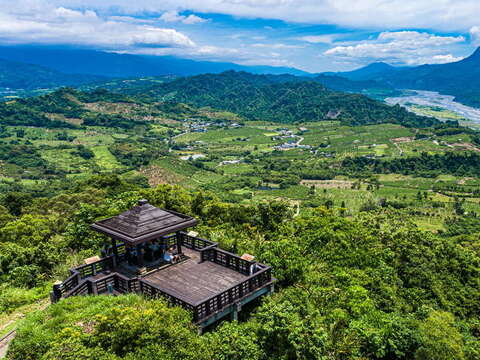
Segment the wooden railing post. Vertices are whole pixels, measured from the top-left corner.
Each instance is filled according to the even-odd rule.
[[[52,299],[53,301],[51,302],[56,302],[60,300],[62,296],[62,292],[61,288],[62,284],[60,281],[56,281],[53,285],[53,289],[52,293],[53,293]]]
[[[180,254],[182,253],[182,245],[183,239],[182,241],[183,235],[181,232],[176,232],[176,239],[177,253]]]
[[[113,259],[112,262],[113,268],[116,268],[118,259],[118,250],[117,246],[116,241],[113,237],[112,240]]]

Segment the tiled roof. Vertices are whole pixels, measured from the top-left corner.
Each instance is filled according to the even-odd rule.
[[[138,205],[127,211],[119,215],[103,220],[97,222],[92,225],[92,228],[100,232],[130,243],[138,243],[150,240],[154,238],[184,229],[196,225],[197,221],[192,217],[167,210],[160,209],[149,204],[147,200],[140,200]]]

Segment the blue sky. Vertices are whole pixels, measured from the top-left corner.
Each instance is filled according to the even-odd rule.
[[[134,54],[173,55],[193,59],[234,62],[247,65],[263,65],[290,66],[313,72],[350,70],[375,61],[383,61],[396,65],[413,65],[457,61],[473,52],[480,43],[480,1],[475,0],[174,0],[18,0],[0,0],[0,44],[62,45]]]

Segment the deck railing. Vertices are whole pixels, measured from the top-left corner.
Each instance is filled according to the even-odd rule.
[[[90,264],[85,264],[74,269],[80,274],[80,278],[83,279],[113,269],[113,255],[108,257],[104,258]]]
[[[87,295],[91,293],[91,285],[89,281],[87,280],[83,280],[68,292],[64,295],[65,297],[83,295]]]
[[[114,272],[98,278],[87,278],[83,279],[77,284],[69,290],[63,293],[63,297],[75,296],[93,294],[95,295],[109,292],[111,290],[120,293],[130,293],[140,292],[139,282],[139,278],[132,278],[130,279],[118,273]]]
[[[154,284],[143,279],[140,279],[139,282],[140,292],[144,295],[148,297],[157,298],[161,297],[167,300],[171,305],[180,306],[188,310],[195,311],[194,306],[185,301],[181,300],[178,295],[175,295],[160,288]]]
[[[208,299],[196,305],[194,309],[194,321],[198,322],[207,317],[237,302],[237,301],[250,294],[255,290],[260,288],[272,282],[271,269],[270,267],[264,266],[264,268],[223,292]]]
[[[261,269],[257,272],[241,281],[223,292],[199,303],[193,305],[181,299],[180,295],[171,293],[144,279],[139,279],[138,281],[140,288],[139,292],[148,297],[155,298],[161,297],[167,300],[170,304],[183,307],[188,310],[192,311],[194,321],[199,322],[213,314],[218,312],[252,293],[256,290],[263,287],[272,282],[271,268],[261,264]]]
[[[229,268],[245,275],[250,275],[252,272],[252,267],[256,262],[246,260],[237,255],[215,247],[210,247],[201,251],[201,261],[210,261],[225,267]]]
[[[114,255],[111,255],[90,264],[85,264],[70,270],[71,274],[65,281],[58,285],[54,285],[53,292],[54,300],[57,301],[62,297],[66,297],[76,295],[81,295],[81,293],[77,294],[77,292],[84,290],[83,280],[96,275],[113,269],[113,261]]]
[[[215,247],[219,244],[212,241],[197,237],[194,237],[187,234],[188,233],[181,232],[180,234],[182,242],[182,246],[184,246],[193,250],[200,251],[210,247]]]

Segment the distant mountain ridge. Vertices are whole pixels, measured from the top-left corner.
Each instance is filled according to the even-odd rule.
[[[141,56],[133,55],[108,53],[99,51],[70,49],[59,49],[44,47],[14,47],[0,46],[0,57],[9,58],[4,62],[15,63],[17,68],[21,68],[23,62],[24,69],[20,72],[13,66],[0,66],[0,81],[3,77],[3,86],[13,89],[31,90],[48,88],[52,89],[64,86],[84,86],[88,89],[99,87],[111,88],[120,87],[127,91],[129,87],[138,88],[182,76],[189,76],[207,73],[218,73],[230,70],[237,71],[245,71],[256,74],[262,74],[279,76],[276,81],[292,82],[315,81],[333,90],[360,93],[371,90],[385,92],[393,91],[391,87],[379,83],[373,80],[355,81],[346,78],[333,75],[329,76],[321,74],[317,76],[291,68],[260,66],[248,67],[230,63],[204,62],[168,57]],[[130,79],[124,82],[120,79]]]
[[[232,63],[220,62],[198,61],[178,58],[171,56],[148,56],[112,53],[93,50],[88,50],[25,46],[0,46],[0,57],[9,60],[34,64],[50,68],[57,71],[69,74],[87,74],[115,78],[173,75],[186,76],[204,73],[220,73],[228,70],[247,71],[254,73],[289,74],[308,77],[309,73],[294,68],[284,67],[262,66],[244,66]]]
[[[460,61],[451,63],[441,64],[424,65],[413,67],[396,68],[387,64],[379,63],[375,63],[363,68],[350,72],[337,73],[337,75],[353,80],[373,80],[383,84],[397,88],[435,91],[456,96],[457,100],[472,106],[480,107],[480,47],[472,55]]]
[[[325,75],[334,75],[343,77],[352,80],[359,81],[363,81],[374,80],[378,76],[385,73],[389,72],[396,71],[404,69],[400,67],[395,67],[389,64],[382,62],[376,62],[368,65],[359,69],[347,72],[325,73]]]
[[[105,77],[81,74],[66,74],[41,66],[18,62],[6,60],[0,58],[0,88],[24,89],[28,90],[40,88],[53,88],[61,86],[73,86],[105,80]]]

